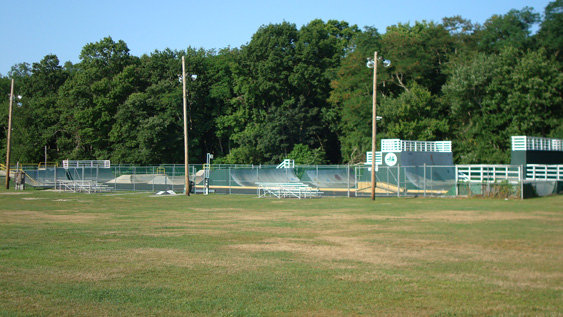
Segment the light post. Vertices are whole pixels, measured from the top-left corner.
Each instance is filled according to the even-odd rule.
[[[10,165],[11,143],[12,121],[12,114],[14,95],[14,79],[12,79],[11,82],[10,98],[9,105],[8,126],[7,141],[6,166],[6,169],[5,188],[9,190],[10,170]],[[16,98],[21,99],[22,97],[18,95]]]
[[[379,60],[376,52],[375,51],[373,60],[368,57],[366,67],[374,69],[373,76],[373,92],[372,115],[372,161],[371,176],[372,180],[371,185],[371,200],[375,200],[376,176],[375,170],[376,166],[376,135],[377,127],[376,123],[377,119],[376,108],[376,93],[377,71],[377,63]],[[383,67],[389,67],[391,63],[389,60],[383,60]]]
[[[190,197],[189,178],[189,171],[188,140],[187,115],[186,85],[186,79],[185,66],[185,58],[186,57],[182,56],[182,75],[181,80],[183,84],[183,110],[184,132],[184,154],[185,176],[185,195]],[[197,75],[191,75],[190,77],[194,82],[197,78]]]

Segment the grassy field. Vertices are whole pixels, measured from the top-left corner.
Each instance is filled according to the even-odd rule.
[[[147,193],[77,194],[30,190],[17,192],[0,189],[0,315],[221,315],[238,316],[273,315],[563,315],[563,196],[524,200],[446,199],[414,199],[378,198],[376,202],[365,199],[327,197],[313,200],[258,199],[252,196],[178,196],[154,197]]]

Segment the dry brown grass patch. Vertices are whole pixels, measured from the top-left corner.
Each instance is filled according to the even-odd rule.
[[[158,248],[137,248],[109,252],[102,251],[91,254],[85,254],[84,257],[92,257],[111,266],[121,267],[124,271],[128,271],[153,267],[168,266],[187,268],[209,267],[220,268],[226,273],[233,273],[252,270],[265,266],[270,266],[274,265],[274,260],[250,258],[241,254],[230,254],[224,257],[217,257],[215,253],[211,252],[200,252],[194,253],[187,251],[178,249]]]
[[[89,213],[57,214],[50,214],[43,212],[24,210],[19,211],[4,211],[2,214],[3,222],[8,223],[35,223],[52,222],[75,223],[87,223],[99,219],[105,219],[109,218],[109,214]]]

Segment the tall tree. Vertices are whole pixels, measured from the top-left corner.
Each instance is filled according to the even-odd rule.
[[[379,53],[384,54],[385,58],[392,61],[392,65],[390,70],[394,82],[400,87],[407,91],[410,82],[414,81],[423,86],[428,88],[430,92],[434,94],[439,92],[446,78],[442,71],[442,66],[446,64],[449,55],[455,51],[454,40],[450,34],[443,25],[424,21],[420,22],[416,21],[414,25],[400,23],[396,25],[388,27],[385,34],[382,37],[381,43],[384,51]]]
[[[563,0],[556,0],[551,2],[546,6],[540,28],[537,34],[538,41],[541,46],[545,47],[548,52],[556,57],[561,62],[563,62],[563,55],[561,51],[563,47]]]
[[[229,162],[276,162],[284,158],[295,144],[304,144],[315,148],[327,146],[330,142],[329,132],[323,125],[323,109],[328,108],[327,99],[329,94],[332,75],[340,60],[356,27],[343,22],[333,21],[326,23],[319,20],[315,20],[297,31],[295,25],[285,22],[281,24],[264,26],[254,35],[251,42],[241,49],[239,61],[233,73],[235,84],[233,89],[235,96],[232,102],[233,109],[217,121],[223,126],[236,124],[231,140],[238,145],[225,160]]]
[[[59,147],[69,154],[69,158],[84,159],[108,159],[111,155],[111,146],[108,136],[111,131],[117,109],[137,87],[135,68],[138,58],[134,58],[129,55],[129,50],[123,41],[115,42],[109,37],[97,43],[91,43],[86,45],[80,54],[81,62],[78,66],[79,70],[69,78],[61,88],[57,105],[62,109],[60,124],[64,135],[58,139]]]
[[[480,50],[487,53],[499,53],[503,48],[510,47],[521,49],[529,48],[532,46],[531,29],[533,25],[539,22],[539,14],[533,11],[534,8],[526,7],[521,10],[514,9],[503,15],[494,15],[486,21],[480,31],[476,36],[478,37],[478,45]]]
[[[17,128],[14,134],[14,141],[13,153],[19,160],[27,162],[34,162],[43,161],[44,155],[44,147],[47,147],[49,160],[55,160],[59,159],[59,153],[56,144],[59,130],[57,129],[60,111],[57,107],[58,90],[65,82],[68,77],[68,73],[59,64],[59,59],[54,55],[47,55],[38,63],[33,63],[30,76],[19,85],[20,93],[25,96],[24,106],[16,110],[17,114],[15,117],[18,124]]]
[[[374,51],[381,51],[381,36],[375,27],[366,27],[361,33],[357,33],[352,40],[345,56],[341,63],[331,84],[332,89],[330,93],[329,101],[332,107],[324,113],[325,118],[333,132],[337,134],[340,143],[341,159],[346,162],[358,162],[365,159],[364,154],[371,146],[371,121],[372,103],[372,82],[373,70],[366,68],[366,57],[373,56]],[[378,94],[384,94],[388,87],[383,87],[389,78],[381,66],[378,70]]]
[[[383,131],[382,134],[390,138],[399,138],[405,140],[424,140],[431,141],[447,139],[449,136],[450,124],[448,119],[449,113],[448,109],[439,100],[436,96],[432,95],[428,89],[417,84],[413,83],[403,92],[395,98],[389,97],[382,98],[378,113],[384,118],[379,125]]]
[[[525,53],[517,49],[509,47],[502,50],[500,55],[480,54],[452,69],[448,82],[444,87],[445,100],[450,104],[453,123],[456,128],[454,135],[454,151],[457,162],[469,164],[484,163],[509,163],[510,136],[515,135],[548,136],[560,127],[560,123],[563,118],[563,110],[561,84],[563,76],[557,63],[547,57],[544,51]]]

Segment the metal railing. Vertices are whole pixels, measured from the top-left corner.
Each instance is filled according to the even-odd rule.
[[[526,151],[530,150],[541,151],[563,151],[563,139],[556,139],[540,137],[522,136],[512,136],[512,151]]]
[[[277,169],[284,168],[294,168],[295,166],[295,161],[291,159],[283,159],[285,160],[276,167]]]
[[[451,152],[451,141],[412,141],[396,139],[383,139],[381,142],[381,152],[401,152],[406,151],[429,152]]]
[[[64,160],[63,163],[63,168],[67,169],[70,168],[76,168],[87,167],[94,168],[92,167],[106,168],[110,168],[111,164],[109,160]]]

